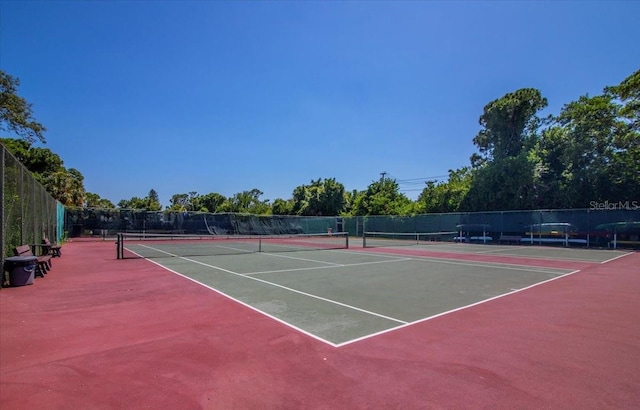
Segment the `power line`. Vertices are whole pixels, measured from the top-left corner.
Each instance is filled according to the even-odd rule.
[[[426,186],[427,182],[432,181],[436,182],[445,180],[449,178],[449,175],[439,175],[427,177],[422,177],[399,179],[387,172],[385,171],[380,173],[384,182],[385,175],[394,180],[398,185],[399,191],[404,192],[421,192]]]
[[[385,174],[392,178],[400,185],[414,185],[425,184],[429,181],[440,181],[444,179],[448,179],[449,175],[441,175],[426,177],[413,178],[403,179],[399,179],[393,176],[386,171]]]

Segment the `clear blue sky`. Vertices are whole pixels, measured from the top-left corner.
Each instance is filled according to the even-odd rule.
[[[478,2],[398,1],[228,1],[4,1],[0,1],[0,69],[22,80],[18,93],[32,103],[35,118],[47,127],[45,146],[61,156],[67,168],[77,168],[85,177],[85,189],[116,202],[156,190],[165,207],[173,194],[216,192],[226,196],[256,188],[265,193],[260,199],[290,198],[295,188],[316,179],[334,178],[349,190],[364,190],[385,170],[409,197],[416,199],[426,179],[447,174],[448,170],[468,165],[483,108],[490,101],[523,87],[538,88],[549,101],[548,113],[557,114],[563,105],[585,94],[598,95],[605,86],[617,84],[640,67],[640,1],[514,1]]]

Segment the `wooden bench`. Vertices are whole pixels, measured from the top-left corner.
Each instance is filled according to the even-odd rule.
[[[38,256],[34,254],[30,245],[22,245],[14,248],[14,252],[15,256],[33,256],[37,257],[36,271],[35,275],[43,277],[46,272],[51,269],[51,263],[52,255],[42,255]]]
[[[519,244],[520,242],[521,244],[521,238],[523,238],[519,235],[501,235],[499,239],[499,243],[504,243],[502,242],[510,243],[514,242]]]
[[[61,246],[59,245],[54,245],[46,238],[45,237],[42,241],[42,245],[40,245],[42,248],[42,254],[45,255],[50,255],[53,257],[61,257]]]

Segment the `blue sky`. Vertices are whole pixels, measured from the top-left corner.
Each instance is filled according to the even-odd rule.
[[[487,103],[519,88],[536,87],[550,101],[546,113],[558,114],[563,105],[585,94],[598,95],[606,85],[615,85],[640,68],[640,1],[527,1],[407,1],[85,1],[0,1],[0,69],[22,80],[18,93],[32,103],[35,118],[47,127],[47,147],[59,155],[67,168],[76,168],[85,176],[85,189],[115,203],[156,190],[165,207],[173,194],[216,192],[226,196],[256,188],[264,193],[261,199],[291,198],[293,190],[316,179],[334,178],[349,190],[364,190],[385,171],[399,182],[401,190],[415,200],[426,181],[468,164],[470,155],[476,151],[472,139],[479,130],[478,119]]]

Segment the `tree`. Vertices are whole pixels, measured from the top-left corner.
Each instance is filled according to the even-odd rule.
[[[487,104],[479,120],[480,125],[484,127],[473,139],[474,144],[478,147],[479,153],[471,156],[473,175],[470,188],[461,205],[461,210],[475,211],[480,210],[529,209],[535,205],[536,191],[533,177],[536,169],[536,163],[530,154],[539,139],[538,131],[543,121],[536,114],[547,105],[547,101],[537,89],[525,88],[506,95]]]
[[[459,211],[488,211],[534,209],[536,194],[534,182],[534,175],[535,163],[530,157],[528,152],[521,152],[518,156],[499,159],[473,170],[472,182],[467,193],[460,204]]]
[[[127,200],[124,199],[118,202],[118,207],[122,209],[131,209],[153,211],[157,211],[161,210],[161,205],[158,198],[157,192],[153,189],[151,189],[147,197],[142,198],[138,197],[132,197],[131,199]]]
[[[620,116],[628,121],[628,128],[633,131],[640,132],[640,70],[638,70],[622,81],[619,85],[605,88],[605,93],[610,96],[619,100],[622,104],[619,114]]]
[[[344,186],[333,178],[323,180],[319,179],[315,181],[313,179],[310,185],[303,185],[296,188],[293,193],[293,206],[291,212],[296,215],[315,216],[335,216],[340,214],[343,210],[345,203],[345,190]]]
[[[40,142],[45,143],[44,133],[46,129],[43,125],[39,123],[33,118],[32,105],[17,94],[18,87],[20,83],[19,79],[13,77],[0,69],[0,130],[12,132],[19,136],[31,145],[37,138]]]
[[[221,208],[225,212],[248,213],[259,215],[260,214],[268,214],[271,210],[267,200],[262,202],[259,198],[263,195],[263,192],[254,188],[253,190],[237,193],[226,201]]]
[[[68,170],[65,168],[62,160],[59,156],[48,149],[32,147],[30,142],[25,140],[13,139],[1,139],[2,142],[7,148],[33,175],[55,199],[68,206],[84,206],[85,198],[84,178],[78,170],[72,168]]]
[[[170,200],[170,205],[167,210],[184,212],[189,211],[201,211],[201,206],[199,202],[199,196],[196,191],[192,191],[187,194],[186,193],[180,194],[174,194]]]
[[[148,203],[148,209],[152,211],[158,211],[162,209],[162,207],[160,203],[159,197],[157,193],[154,189],[151,189],[147,197]]]
[[[286,200],[278,198],[272,203],[272,215],[289,215],[293,214],[293,200]]]
[[[213,213],[218,212],[222,205],[227,201],[226,197],[218,193],[210,193],[199,197],[199,202],[201,206],[201,210],[204,211]]]
[[[605,88],[605,93],[621,103],[618,114],[620,123],[613,141],[614,148],[611,171],[616,188],[616,194],[622,201],[640,197],[640,69],[625,79],[617,86]]]
[[[397,183],[394,179],[383,179],[372,182],[364,193],[356,198],[354,205],[354,214],[359,216],[374,215],[406,215],[413,212],[412,201],[403,194],[399,192],[399,187]]]
[[[63,169],[46,175],[43,179],[43,184],[46,190],[56,199],[66,206],[82,207],[85,203],[84,176],[77,170],[71,167],[69,170]]]
[[[604,94],[592,97],[585,95],[576,100],[565,105],[559,115],[552,118],[552,127],[544,131],[537,147],[536,154],[539,160],[540,170],[538,185],[543,193],[543,203],[545,207],[588,207],[592,201],[625,201],[640,197],[640,71],[637,71],[617,86],[604,88]]]
[[[110,200],[102,198],[97,194],[93,193],[87,192],[85,196],[85,207],[90,208],[101,208],[112,209],[116,207]]]
[[[29,171],[33,173],[35,177],[41,181],[43,177],[50,173],[59,171],[64,168],[63,160],[57,154],[53,153],[50,149],[44,148],[33,147],[31,143],[27,141],[19,139],[6,138],[0,140],[7,148]]]
[[[472,173],[470,167],[464,167],[457,170],[449,170],[449,177],[447,181],[439,183],[435,181],[428,181],[427,185],[417,199],[418,212],[427,213],[437,212],[441,213],[450,212],[455,212],[459,210],[462,202],[470,188],[472,180]]]
[[[543,98],[539,90],[528,88],[524,88],[508,94],[487,104],[484,108],[484,113],[479,117],[479,122],[483,129],[474,137],[473,141],[483,157],[489,160],[517,156],[524,150],[530,149],[535,142],[536,132],[542,121],[536,114],[547,105],[547,99]],[[478,157],[472,157],[472,163],[478,161]]]

